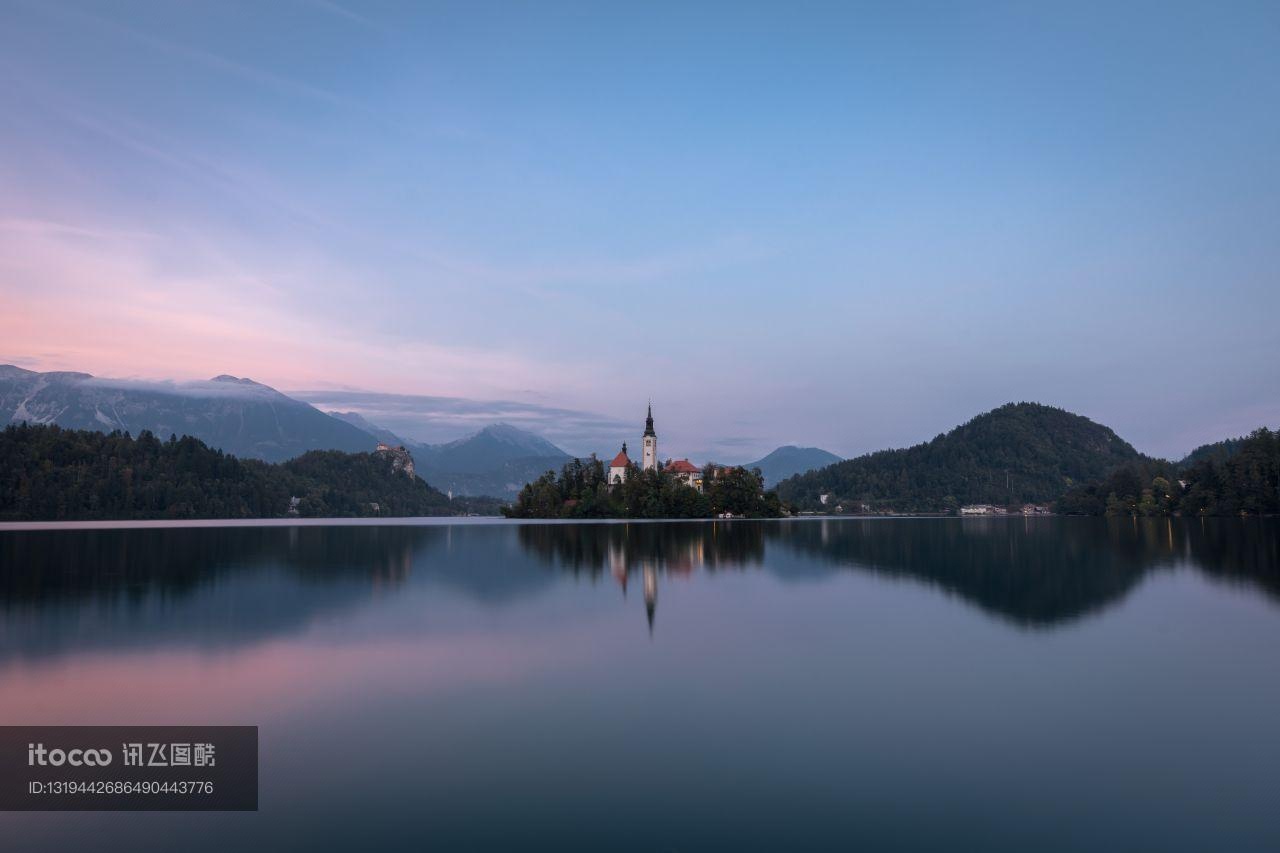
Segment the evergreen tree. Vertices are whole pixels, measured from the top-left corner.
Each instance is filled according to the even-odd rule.
[[[641,470],[632,463],[623,484],[609,485],[604,464],[594,456],[586,460],[573,460],[565,464],[558,475],[550,472],[522,489],[513,505],[504,509],[504,514],[516,518],[704,518],[727,511],[751,517],[777,517],[783,515],[783,508],[775,492],[765,492],[760,472],[748,472],[741,468],[729,469],[718,479],[709,478],[711,468],[704,472],[704,494],[665,470]]]
[[[1215,516],[1280,514],[1280,434],[1262,427],[1244,439],[1232,440],[1232,452],[1192,454],[1195,459],[1178,471],[1171,463],[1151,459],[1122,466],[1103,479],[1078,486],[1068,491],[1057,503],[1058,511],[1067,514],[1100,515],[1168,515],[1173,514]],[[1099,498],[1107,494],[1105,505]]]
[[[134,439],[128,433],[67,430],[56,426],[19,424],[0,430],[0,520],[162,519],[203,518],[275,518],[293,514],[318,517],[446,515],[468,508],[466,502],[454,502],[419,479],[394,471],[384,454],[314,451],[280,465],[235,458],[190,437],[172,435],[164,442],[145,430]],[[300,499],[291,511],[292,497]]]

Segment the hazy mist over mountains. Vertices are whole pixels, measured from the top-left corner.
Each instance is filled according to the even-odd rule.
[[[561,465],[570,456],[547,440],[509,425],[490,425],[470,436],[436,446],[405,439],[355,412],[329,414],[250,379],[221,375],[206,381],[180,383],[101,379],[79,372],[40,373],[5,364],[0,367],[0,423],[23,422],[54,424],[68,428],[139,433],[146,429],[161,437],[190,435],[235,456],[279,463],[310,450],[370,451],[381,441],[408,446],[424,478],[443,489],[463,494],[507,495],[544,471]]]
[[[542,436],[568,453],[585,456],[593,452],[603,452],[636,431],[641,420],[623,420],[580,410],[508,400],[483,400],[455,397],[385,393],[357,390],[298,390],[288,392],[290,396],[328,412],[355,412],[366,421],[392,432],[408,441],[420,444],[442,444],[472,435],[483,427],[498,423],[508,424],[527,432]]]
[[[178,382],[107,379],[80,372],[37,372],[0,364],[0,423],[23,421],[102,431],[152,432],[159,436],[190,435],[235,456],[280,462],[310,450],[332,449],[353,452],[370,451],[378,441],[404,445],[412,452],[421,475],[439,489],[465,495],[512,496],[524,483],[560,466],[573,455],[549,438],[499,419],[505,416],[557,425],[556,433],[570,438],[572,448],[595,445],[580,455],[612,453],[613,445],[639,432],[637,424],[618,422],[589,413],[512,403],[354,392],[314,392],[331,403],[345,403],[359,410],[328,412],[248,378],[220,375],[206,381]],[[749,465],[761,467],[769,484],[839,458],[816,448],[785,447]],[[462,437],[442,442],[423,441],[419,436],[463,431]],[[484,417],[498,417],[499,422],[481,423]]]
[[[607,436],[586,453],[572,454],[551,439],[511,423],[475,424],[474,417],[505,411],[532,416],[532,408],[448,398],[402,398],[397,395],[350,393],[336,395],[350,403],[370,403],[414,431],[408,434],[382,421],[381,415],[359,410],[326,412],[251,379],[225,375],[194,382],[154,382],[100,378],[81,372],[37,372],[0,364],[0,424],[26,422],[98,431],[151,432],[161,437],[189,435],[234,456],[280,463],[311,450],[370,451],[380,442],[404,446],[413,454],[419,475],[437,489],[459,495],[512,498],[522,486],[578,455],[608,458],[616,444],[639,435],[639,424],[618,424],[585,413],[565,411],[561,429],[595,430]],[[1062,477],[1051,469],[1079,435],[1121,443],[1125,459],[1138,453],[1106,427],[1055,408],[1018,403],[982,415],[947,435],[968,434],[984,424],[1013,425],[978,449],[964,450],[973,458],[945,491],[959,498],[997,476],[983,467],[991,458],[1012,452],[1009,448],[1036,449],[1041,455],[1035,463],[1011,458],[1003,466],[1025,478],[1030,469],[1047,472],[1024,490],[1029,499],[1042,500]],[[760,469],[769,488],[799,474],[807,477],[783,485],[787,495],[813,504],[820,492],[874,493],[885,483],[898,483],[901,476],[879,469],[936,450],[939,440],[899,451],[883,451],[847,460],[820,448],[786,445],[744,466]],[[442,442],[427,442],[412,437],[441,427],[420,414],[424,401],[448,413],[453,429],[471,427],[464,436]],[[1094,447],[1070,476],[1077,481],[1117,462]],[[1228,440],[1200,448],[1186,458],[1228,457],[1239,440]],[[934,460],[920,469],[938,476],[953,460]],[[681,452],[659,441],[659,459],[680,458]],[[733,464],[739,460],[694,456],[697,464],[710,461]],[[536,416],[545,419],[552,410],[539,409]],[[575,448],[591,442],[579,435]]]
[[[38,373],[7,365],[0,368],[0,421],[55,424],[68,428],[137,433],[147,429],[159,436],[190,435],[235,456],[281,462],[312,449],[371,450],[369,434],[268,387],[245,379],[223,375],[204,382],[177,383],[100,379],[85,373]]]

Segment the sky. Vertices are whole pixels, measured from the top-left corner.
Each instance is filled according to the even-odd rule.
[[[846,456],[925,440],[1001,403],[1033,399],[1105,422],[1142,451],[1177,458],[1194,446],[1280,421],[1280,5],[1263,3],[357,3],[352,0],[146,3],[0,0],[0,362],[131,379],[196,380],[227,373],[331,399],[424,400],[502,401],[579,453],[637,440],[650,397],[665,454],[739,462],[783,444],[817,445]],[[566,411],[585,432],[565,435]]]

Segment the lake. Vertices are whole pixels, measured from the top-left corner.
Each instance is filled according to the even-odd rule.
[[[1280,849],[1280,522],[1270,520],[1008,518],[1004,519],[853,519],[587,524],[452,523],[0,531],[0,724],[240,724],[260,726],[259,813],[0,813],[0,847],[7,850],[286,850],[397,849],[754,850],[830,849],[1263,851]]]

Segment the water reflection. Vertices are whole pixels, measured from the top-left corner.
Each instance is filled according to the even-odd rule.
[[[776,530],[777,541],[819,563],[893,577],[910,578],[942,588],[989,613],[1024,626],[1052,626],[1104,608],[1128,594],[1146,572],[1179,559],[1181,553],[1146,535],[1146,527],[1073,519],[924,519],[916,520],[864,520],[787,526]]]
[[[509,537],[495,537],[487,527],[392,526],[384,527],[300,527],[170,528],[0,532],[0,662],[15,656],[40,656],[78,650],[185,644],[207,649],[230,648],[296,632],[317,620],[381,597],[396,595],[412,582],[427,581],[460,597],[490,605],[520,599],[554,583]]]
[[[1280,526],[1273,520],[1196,519],[1023,519],[828,519],[787,523],[736,521],[690,524],[657,524],[534,526],[518,528],[521,543],[549,564],[578,575],[609,572],[625,594],[630,576],[643,575],[646,611],[652,628],[659,577],[762,568],[787,582],[822,579],[844,569],[912,579],[941,588],[995,616],[1026,627],[1051,627],[1102,609],[1124,598],[1149,571],[1188,564],[1215,578],[1251,584],[1280,600]]]
[[[263,811],[255,815],[0,814],[1,848],[156,850],[413,848],[700,849],[1280,849],[1274,806],[1280,745],[1272,735],[1280,698],[1272,651],[1280,641],[1277,521],[1002,519],[183,529],[0,533],[0,719],[10,723],[248,723],[261,726]],[[636,832],[636,796],[645,790],[644,831]]]
[[[486,607],[505,607],[571,578],[612,583],[624,599],[638,581],[649,630],[654,631],[660,587],[672,579],[690,579],[701,573],[765,572],[785,583],[825,581],[846,572],[867,573],[932,585],[1001,620],[1023,627],[1053,628],[1122,601],[1151,572],[1189,565],[1217,580],[1249,586],[1280,602],[1280,524],[1273,520],[918,519],[625,524],[160,529],[0,532],[0,658],[54,654],[72,649],[140,645],[161,640],[210,647],[238,645],[297,630],[317,619],[417,585],[444,590]]]
[[[74,598],[110,598],[119,595],[134,599],[158,591],[170,596],[188,593],[219,575],[240,573],[265,567],[285,568],[303,583],[354,573],[363,575],[376,585],[397,585],[410,575],[414,553],[430,541],[445,536],[447,528],[357,527],[342,529],[315,527],[269,528],[237,527],[233,528],[169,528],[17,532],[0,534],[0,565],[7,567],[0,575],[0,601],[5,604],[54,602]]]
[[[641,575],[647,624],[652,634],[656,611],[659,575],[689,577],[697,571],[738,570],[762,565],[765,552],[766,524],[683,523],[673,522],[608,525],[531,525],[516,528],[522,546],[555,568],[596,577],[608,571],[625,598],[631,575]]]

